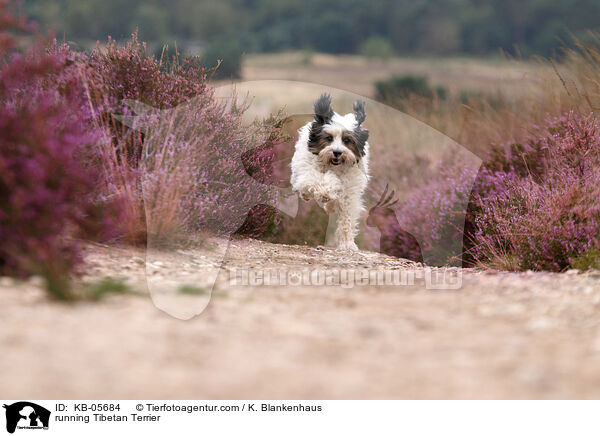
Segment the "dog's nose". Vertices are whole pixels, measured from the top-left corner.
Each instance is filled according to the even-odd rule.
[[[333,156],[336,158],[340,157],[342,155],[342,151],[334,150],[333,152]]]

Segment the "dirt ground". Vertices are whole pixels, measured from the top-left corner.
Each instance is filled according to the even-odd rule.
[[[346,255],[330,249],[278,245],[246,240],[232,241],[209,302],[206,294],[169,293],[168,300],[186,308],[204,299],[208,305],[200,315],[188,321],[177,319],[156,308],[148,294],[179,274],[192,284],[206,281],[220,266],[219,260],[191,251],[168,254],[142,251],[93,245],[87,248],[88,271],[83,279],[92,282],[106,276],[123,277],[138,294],[113,295],[99,302],[60,303],[48,301],[36,278],[22,283],[0,277],[0,396],[4,398],[99,399],[119,398],[220,399],[515,398],[600,398],[600,271],[572,274],[483,272],[471,270],[453,270],[462,274],[462,287],[457,290],[429,290],[417,279],[413,285],[393,286],[290,285],[246,286],[231,283],[232,271],[256,271],[267,268],[335,270],[424,271],[419,265],[369,252]]]

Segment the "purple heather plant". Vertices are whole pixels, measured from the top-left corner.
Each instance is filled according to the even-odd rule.
[[[600,238],[600,130],[597,118],[592,114],[585,116],[570,112],[560,117],[548,119],[543,126],[534,126],[535,132],[521,144],[511,144],[504,146],[496,146],[492,149],[491,158],[479,175],[473,195],[470,218],[472,222],[469,252],[475,262],[494,265],[506,268],[560,271],[580,264],[580,259],[598,251]]]
[[[560,271],[575,267],[600,266],[600,129],[598,119],[592,114],[584,116],[571,111],[559,117],[547,119],[542,126],[533,126],[533,133],[522,142],[492,146],[488,157],[478,174],[473,187],[466,183],[475,175],[465,173],[460,167],[443,160],[427,178],[431,180],[427,185],[415,189],[395,209],[397,220],[390,232],[400,236],[408,230],[419,241],[426,263],[445,264],[452,262],[453,241],[464,240],[463,264],[514,270],[541,270]],[[403,245],[402,250],[409,250],[405,257],[414,258],[419,255],[416,247],[402,238],[389,239]],[[464,207],[467,197],[469,202],[463,228]]]
[[[409,258],[414,259],[423,258],[426,263],[436,265],[455,264],[459,262],[460,248],[463,236],[465,212],[472,185],[472,181],[475,174],[448,159],[444,159],[431,169],[430,182],[424,186],[414,189],[412,194],[396,208],[399,228],[410,233],[418,241],[419,245],[412,243],[408,245],[411,249]]]
[[[33,274],[40,274],[46,279],[49,292],[57,298],[70,298],[68,276],[81,260],[79,246],[74,237],[92,233],[108,235],[114,227],[106,202],[100,201],[94,194],[102,175],[95,167],[84,162],[99,138],[99,132],[91,127],[91,116],[78,75],[69,66],[69,60],[64,53],[44,51],[39,42],[22,52],[13,51],[16,41],[12,35],[15,28],[26,30],[23,19],[10,19],[9,2],[0,0],[0,57],[3,61],[0,69],[0,273],[23,277]]]
[[[4,61],[0,68],[0,273],[21,276],[40,273],[46,277],[49,291],[59,298],[69,298],[68,276],[82,260],[76,237],[99,239],[114,237],[126,242],[145,243],[147,236],[146,216],[151,217],[153,237],[169,239],[203,229],[202,222],[238,218],[240,202],[249,204],[259,193],[245,187],[253,172],[267,185],[273,156],[272,149],[281,140],[282,120],[276,117],[246,127],[242,121],[245,108],[220,103],[207,83],[207,72],[189,60],[165,62],[148,55],[135,36],[129,44],[121,47],[112,41],[88,54],[72,52],[66,44],[43,50],[41,42],[23,53],[15,52],[16,42],[9,31],[0,33],[0,54]],[[161,154],[151,153],[157,148],[148,130],[164,128],[160,118],[144,132],[132,129],[118,121],[133,114],[126,100],[142,102],[156,109],[172,110],[179,114],[178,127],[185,123],[193,128],[171,131],[160,144]],[[257,236],[274,217],[268,208],[246,220],[242,233]],[[7,21],[5,12],[10,4],[5,0],[0,0],[0,13],[4,28],[27,30],[21,20]],[[229,186],[225,189],[206,189],[206,181]]]
[[[193,98],[201,109],[214,104],[212,90],[207,87],[207,71],[194,64],[193,60],[185,59],[181,62],[176,55],[172,61],[159,60],[147,53],[145,44],[139,42],[135,33],[132,40],[122,47],[110,38],[104,47],[99,46],[77,63],[83,79],[95,126],[104,132],[105,139],[97,151],[107,181],[105,196],[115,195],[124,199],[124,223],[120,239],[124,242],[145,245],[147,237],[140,173],[140,160],[144,146],[144,135],[140,132],[129,128],[118,121],[120,117],[133,115],[126,103],[127,100],[140,102],[158,109],[172,108]],[[212,120],[206,120],[207,125],[211,124]],[[218,115],[211,113],[213,119]]]
[[[195,99],[172,110],[160,112],[143,120],[145,136],[145,149],[140,168],[149,239],[153,245],[171,245],[175,242],[180,245],[198,240],[192,236],[207,233],[229,235],[235,232],[249,236],[259,236],[268,226],[274,215],[273,211],[265,208],[254,209],[251,217],[244,222],[244,218],[254,206],[271,201],[273,192],[266,186],[272,184],[272,163],[275,144],[278,140],[281,121],[276,118],[250,126],[243,126],[239,110],[225,110],[224,106],[197,106]]]
[[[100,160],[108,181],[106,195],[117,194],[126,200],[126,231],[121,236],[126,243],[145,244],[149,236],[155,241],[172,242],[182,235],[186,238],[210,219],[220,220],[233,214],[237,205],[247,200],[238,197],[243,193],[248,198],[256,193],[242,189],[254,167],[267,165],[268,150],[280,141],[282,126],[280,116],[247,127],[242,121],[246,107],[220,102],[206,82],[211,71],[202,68],[195,59],[182,59],[176,54],[169,62],[147,53],[145,44],[139,42],[135,33],[130,42],[120,47],[112,38],[105,47],[99,46],[79,64],[95,122],[109,140],[102,142],[99,152]],[[272,213],[255,215],[253,226],[246,222],[245,234],[253,235],[274,217]],[[144,118],[144,128],[133,129],[118,121],[133,116]],[[129,104],[133,101],[146,105],[147,114],[133,113]],[[207,180],[213,186],[229,184],[229,189],[207,188]],[[170,117],[176,117],[175,124],[164,123]],[[242,150],[247,150],[243,163]]]

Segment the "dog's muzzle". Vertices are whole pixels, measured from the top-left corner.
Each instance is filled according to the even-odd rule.
[[[338,151],[336,150],[332,152],[333,157],[330,160],[330,164],[336,166],[344,163],[344,161],[342,157],[342,151]]]

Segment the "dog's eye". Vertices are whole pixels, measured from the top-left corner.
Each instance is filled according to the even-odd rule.
[[[348,138],[344,138],[343,141],[344,144],[346,145],[350,143],[352,141]]]
[[[326,139],[328,142],[332,142],[333,140],[333,136],[329,135],[326,137]]]

